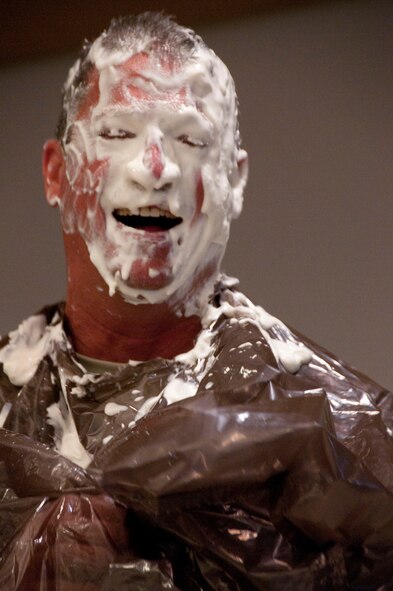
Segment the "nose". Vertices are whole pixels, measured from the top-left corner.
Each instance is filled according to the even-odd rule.
[[[165,151],[161,140],[153,139],[155,140],[147,140],[144,147],[137,155],[127,166],[129,175],[133,183],[140,189],[148,191],[161,191],[170,189],[180,175],[180,169],[176,162],[173,161]]]

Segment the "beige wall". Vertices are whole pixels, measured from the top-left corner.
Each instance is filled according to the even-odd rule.
[[[393,390],[393,325],[392,152],[392,106],[393,4],[388,0],[355,0],[351,2],[331,2],[315,7],[203,29],[200,33],[229,66],[238,85],[243,142],[249,152],[251,169],[244,214],[234,225],[225,264],[226,271],[241,278],[242,289],[270,311]],[[0,332],[4,333],[33,311],[64,296],[65,273],[57,214],[45,205],[40,178],[40,153],[43,140],[52,134],[58,110],[59,90],[73,56],[60,57],[0,70],[0,83],[1,249]]]

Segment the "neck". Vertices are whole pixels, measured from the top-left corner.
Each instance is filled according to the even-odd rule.
[[[106,284],[90,261],[84,242],[72,240],[72,249],[74,260],[79,264],[72,264],[68,259],[68,285],[65,312],[67,328],[75,350],[80,354],[107,361],[124,362],[131,360],[143,361],[161,357],[169,359],[192,348],[201,329],[201,322],[199,316],[177,316],[167,303],[134,305],[127,302],[117,293],[110,297]]]
[[[98,359],[116,362],[126,362],[130,359],[140,361],[148,360],[160,357],[170,359],[192,348],[196,338],[201,329],[200,319],[196,316],[188,317],[177,317],[164,305],[144,305],[136,306],[128,304],[127,314],[118,315],[117,305],[100,307],[90,301],[88,305],[73,306],[73,297],[67,298],[65,312],[68,329],[75,349],[78,353]]]

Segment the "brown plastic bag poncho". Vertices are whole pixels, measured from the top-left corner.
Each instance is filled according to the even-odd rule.
[[[13,385],[4,371],[0,378],[0,401],[9,411],[0,434],[0,589],[5,591],[190,590],[194,591],[313,590],[393,590],[393,464],[391,395],[308,341],[313,358],[294,373],[286,372],[255,323],[221,316],[213,324],[214,346],[195,396],[169,405],[161,394],[174,374],[190,379],[179,361],[156,360],[120,369],[116,374],[82,379],[84,374],[66,338],[53,354],[44,354],[33,375],[22,387]],[[47,408],[56,403],[71,414],[80,439],[93,461],[85,469],[56,452],[56,435],[47,417]],[[136,415],[147,398],[156,401],[150,412],[135,422]],[[44,310],[49,325],[63,322],[55,307]],[[122,412],[109,417],[104,411],[108,401],[124,406]],[[292,341],[300,343],[305,340],[291,331]]]

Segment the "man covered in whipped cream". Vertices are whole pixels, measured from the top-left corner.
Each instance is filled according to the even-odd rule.
[[[47,201],[60,210],[68,272],[67,300],[30,317],[0,343],[0,447],[2,498],[0,505],[0,589],[12,590],[179,589],[183,590],[240,589],[376,589],[393,579],[392,563],[383,558],[393,550],[393,461],[391,395],[250,302],[220,270],[232,219],[240,214],[247,175],[247,155],[240,145],[235,87],[228,69],[197,35],[161,14],[149,13],[113,21],[106,32],[84,47],[65,84],[57,137],[44,145],[43,169]]]

